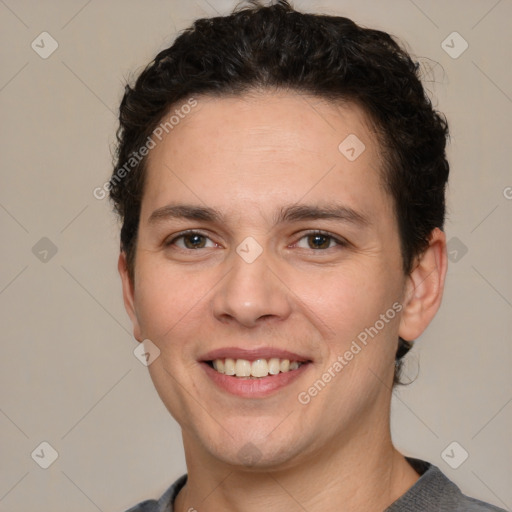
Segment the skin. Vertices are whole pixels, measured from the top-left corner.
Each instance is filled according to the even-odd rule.
[[[423,332],[440,306],[446,270],[446,245],[444,232],[433,230],[429,247],[417,261],[409,277],[403,274],[398,231],[391,198],[383,189],[380,177],[381,161],[379,145],[362,109],[350,104],[336,104],[291,92],[262,91],[241,97],[198,97],[198,106],[150,152],[142,204],[133,283],[130,279],[123,252],[118,259],[125,303],[137,340],[150,339],[162,353],[149,367],[151,377],[164,404],[182,428],[189,480],[175,502],[176,511],[276,511],[382,511],[418,480],[419,476],[391,443],[389,419],[394,360],[398,336],[413,341]],[[297,380],[267,398],[240,398],[217,388],[206,374],[198,359],[210,350],[232,346],[245,348],[276,347],[305,355],[312,361]],[[376,322],[397,301],[404,307],[306,406],[297,400],[350,346],[359,333]],[[337,219],[316,218],[275,223],[275,213],[290,204],[317,206],[329,203],[351,208],[367,219],[364,225]],[[226,217],[223,222],[172,218],[149,219],[154,211],[171,204],[183,204],[214,208]],[[337,147],[350,134],[355,134],[367,147],[355,161],[349,161]],[[235,250],[250,235],[261,245],[262,253],[253,263],[246,263]],[[308,237],[311,230],[322,230],[347,244],[339,245],[333,239]],[[188,229],[198,231],[207,238],[174,239]],[[249,447],[255,455],[251,465],[240,455]]]

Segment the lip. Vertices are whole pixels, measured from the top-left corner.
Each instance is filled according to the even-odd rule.
[[[265,377],[257,378],[240,378],[219,373],[214,369],[208,365],[206,361],[202,361],[200,365],[204,370],[207,376],[221,389],[231,394],[245,398],[264,398],[276,393],[276,392],[289,385],[301,376],[307,371],[310,366],[310,362],[302,364],[298,369]]]
[[[227,358],[240,359],[245,359],[251,361],[251,362],[258,359],[268,359],[272,358],[287,359],[291,361],[304,362],[308,362],[312,359],[302,355],[273,347],[263,347],[255,349],[245,349],[237,347],[225,347],[220,349],[212,350],[199,358],[200,362],[212,361],[216,359],[223,359]]]

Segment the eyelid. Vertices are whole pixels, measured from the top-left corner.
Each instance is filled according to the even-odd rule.
[[[183,237],[188,235],[192,235],[196,234],[204,237],[208,239],[216,245],[220,245],[217,242],[213,241],[209,235],[199,229],[187,229],[189,230],[184,230],[180,232],[175,233],[166,238],[162,244],[166,247],[172,245],[179,239]]]
[[[336,244],[340,246],[345,247],[350,245],[348,241],[342,237],[320,229],[315,229],[311,230],[308,230],[304,232],[301,232],[301,235],[293,245],[296,245],[299,241],[308,236],[315,235],[321,235],[329,238],[333,240]],[[325,251],[328,249],[316,249],[317,252]]]

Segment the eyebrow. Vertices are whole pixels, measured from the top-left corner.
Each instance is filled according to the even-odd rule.
[[[291,222],[304,220],[329,219],[341,221],[361,226],[369,226],[370,222],[367,216],[349,207],[334,203],[335,204],[312,205],[306,205],[296,204],[287,206],[281,209],[275,219],[275,223],[287,222]]]
[[[316,205],[294,204],[281,207],[274,217],[274,224],[289,222],[295,222],[305,220],[328,219],[340,221],[363,227],[371,224],[367,216],[351,208],[335,203]],[[156,224],[169,219],[182,219],[222,223],[225,223],[225,216],[220,212],[214,208],[185,204],[170,204],[154,210],[148,220],[148,224]]]

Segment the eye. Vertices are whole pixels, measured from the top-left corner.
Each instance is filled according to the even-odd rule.
[[[165,243],[168,246],[174,245],[181,249],[188,250],[193,250],[214,247],[218,246],[206,236],[198,232],[190,231],[188,232],[182,233]]]
[[[299,239],[299,240],[296,244],[297,247],[308,249],[319,250],[323,250],[331,248],[335,246],[342,246],[346,245],[346,243],[325,232],[316,231],[308,233]]]

